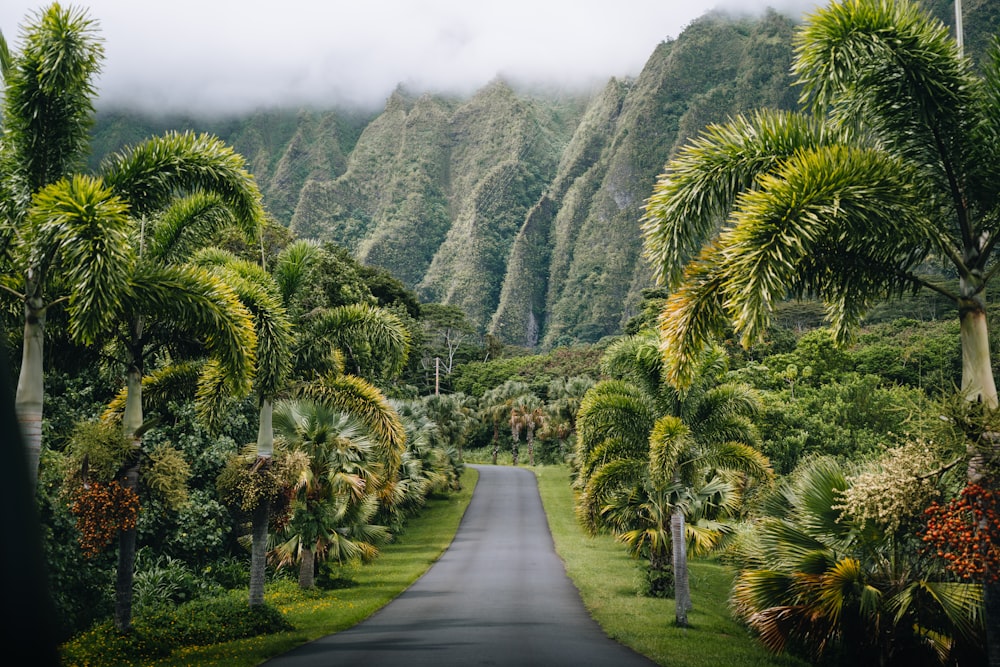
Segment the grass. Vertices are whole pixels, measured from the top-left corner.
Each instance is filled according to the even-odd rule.
[[[717,667],[721,665],[799,667],[808,664],[788,656],[774,656],[763,648],[729,613],[728,598],[734,574],[731,569],[712,561],[694,560],[690,563],[693,610],[688,614],[691,627],[684,629],[673,626],[674,605],[672,600],[643,597],[637,594],[641,574],[640,563],[627,555],[623,546],[609,536],[589,537],[577,523],[573,510],[574,499],[567,465],[537,467],[534,471],[557,551],[591,615],[613,639],[634,649],[661,665],[692,667]]]

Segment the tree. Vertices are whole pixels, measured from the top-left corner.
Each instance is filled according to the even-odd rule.
[[[926,288],[954,302],[959,315],[962,356],[961,390],[967,399],[995,409],[998,404],[987,329],[985,289],[998,271],[994,259],[1000,212],[1000,46],[995,41],[980,75],[959,52],[946,27],[907,1],[852,0],[834,3],[812,14],[797,34],[793,72],[814,115],[762,112],[711,127],[667,164],[646,206],[643,228],[646,251],[660,281],[674,290],[659,321],[674,383],[686,384],[699,350],[729,320],[747,346],[766,329],[771,306],[786,295],[814,295],[822,299],[839,343],[846,341],[874,301]],[[977,481],[996,441],[988,439],[969,460],[970,481]],[[921,269],[935,263],[945,263],[955,279],[931,279]],[[991,661],[1000,665],[1000,639],[991,639]],[[1000,590],[987,590],[987,607],[1000,598]],[[992,621],[986,625],[991,635],[998,635]]]
[[[823,299],[838,340],[843,343],[875,300],[927,288],[950,299],[959,311],[963,357],[962,389],[970,399],[997,406],[987,335],[984,290],[997,271],[991,264],[1000,210],[1000,142],[1000,53],[995,48],[982,76],[974,75],[970,62],[960,57],[946,28],[907,1],[853,0],[833,3],[813,14],[797,34],[793,70],[813,115],[763,111],[709,128],[668,163],[647,203],[643,227],[646,252],[660,280],[673,290],[660,320],[674,382],[682,383],[711,333],[729,319],[746,345],[758,339],[769,321],[770,306],[787,295],[813,294]],[[953,268],[957,285],[929,278],[920,269],[938,260]]]
[[[314,588],[315,559],[334,558],[339,561],[356,559],[371,560],[378,554],[377,546],[389,538],[386,528],[370,523],[378,508],[377,490],[384,478],[395,472],[388,469],[389,462],[376,459],[377,448],[361,423],[348,415],[310,400],[280,401],[274,409],[274,428],[290,447],[303,452],[308,456],[308,464],[302,471],[290,520],[285,529],[287,540],[275,548],[281,563],[299,562],[299,586],[304,589]]]
[[[534,436],[536,428],[543,426],[545,417],[543,402],[533,394],[524,394],[515,398],[511,407],[510,422],[512,430],[513,447],[512,452],[514,465],[518,465],[518,444],[520,431],[524,431],[528,449],[529,465],[534,465]]]
[[[36,226],[41,220],[27,216],[34,192],[73,173],[87,148],[95,90],[93,83],[103,57],[103,44],[95,33],[95,24],[82,11],[62,8],[57,2],[33,16],[33,21],[22,28],[23,44],[20,53],[10,53],[3,41],[3,135],[0,150],[0,252],[6,277],[2,286],[23,304],[24,326],[22,357],[15,397],[15,407],[24,436],[33,486],[37,478],[44,399],[43,366],[44,331],[48,307],[55,301],[45,290],[51,287],[49,274],[51,266],[77,266],[69,294],[76,294],[71,310],[80,311],[81,288],[119,284],[119,244],[109,242],[107,262],[94,262],[93,246],[102,244],[104,222],[110,223],[111,237],[121,234],[122,203],[103,199],[104,212],[84,209],[65,223],[40,233]],[[60,252],[66,252],[76,263],[60,262]],[[79,235],[70,226],[87,231]]]
[[[456,449],[458,460],[462,459],[463,447],[472,428],[477,423],[474,408],[474,401],[466,395],[461,393],[441,394],[425,396],[422,400],[427,416],[435,422],[446,447]]]
[[[482,416],[489,420],[493,427],[492,446],[492,462],[496,465],[499,451],[499,424],[502,422],[506,423],[509,419],[513,402],[517,397],[531,393],[531,389],[526,383],[512,380],[508,380],[502,384],[484,393],[479,402],[479,411]]]
[[[276,280],[262,268],[227,252],[213,249],[200,252],[195,261],[198,265],[213,267],[226,283],[234,288],[239,299],[251,312],[257,337],[256,357],[257,361],[254,383],[258,404],[258,431],[255,462],[251,465],[255,471],[271,465],[274,452],[274,431],[272,422],[273,400],[279,392],[286,387],[291,369],[292,334],[290,321],[281,298],[281,288]],[[254,606],[263,604],[266,567],[266,551],[270,498],[261,498],[252,516],[251,560],[249,594],[249,605]],[[221,410],[209,409],[209,416],[220,414]]]
[[[756,442],[756,432],[749,418],[758,408],[758,399],[748,387],[723,382],[727,361],[721,350],[713,348],[704,354],[694,382],[683,392],[668,384],[655,333],[649,331],[616,340],[606,349],[601,368],[614,379],[601,381],[586,393],[578,418],[579,433],[576,460],[579,470],[576,484],[582,491],[577,504],[578,516],[593,533],[609,526],[604,512],[622,503],[622,496],[632,495],[632,505],[657,505],[660,519],[669,513],[672,562],[675,591],[676,624],[685,627],[691,606],[687,570],[687,532],[685,515],[698,491],[719,472],[730,471],[764,479],[770,475],[767,459],[751,446]],[[660,539],[651,552],[651,561],[663,562],[665,544]]]

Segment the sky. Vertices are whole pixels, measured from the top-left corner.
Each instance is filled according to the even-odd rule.
[[[602,85],[611,77],[635,77],[660,41],[676,38],[690,22],[713,8],[749,12],[771,7],[796,17],[824,3],[808,0],[507,0],[234,0],[63,0],[63,5],[83,9],[96,23],[105,48],[105,61],[97,82],[99,108],[129,107],[152,112],[237,113],[267,107],[350,106],[379,109],[397,85],[415,93],[430,92],[468,94],[499,77],[521,84],[578,89]],[[22,25],[49,3],[3,0],[0,4],[0,31],[16,51]]]

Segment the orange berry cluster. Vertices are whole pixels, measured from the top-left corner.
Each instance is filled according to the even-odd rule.
[[[105,484],[95,482],[80,488],[73,494],[70,510],[77,518],[77,526],[79,533],[79,544],[85,556],[93,557],[112,542],[119,532],[129,530],[135,527],[139,509],[139,498],[135,490],[123,487],[116,481]]]
[[[985,583],[994,583],[1000,580],[1000,495],[977,484],[969,484],[957,498],[942,506],[935,502],[925,510],[927,526],[921,538],[937,556],[947,561],[946,568],[964,580]]]

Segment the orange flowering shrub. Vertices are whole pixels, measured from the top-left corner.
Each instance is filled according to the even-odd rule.
[[[1000,580],[1000,509],[1000,495],[977,484],[968,484],[959,497],[944,505],[933,503],[925,510],[928,525],[921,537],[931,550],[936,550],[937,556],[947,561],[946,568],[964,580],[995,583]]]
[[[139,509],[139,498],[135,490],[123,487],[115,480],[108,483],[93,482],[88,486],[82,486],[73,493],[70,511],[76,516],[81,550],[88,557],[96,556],[102,549],[109,545],[120,532],[135,528]]]

